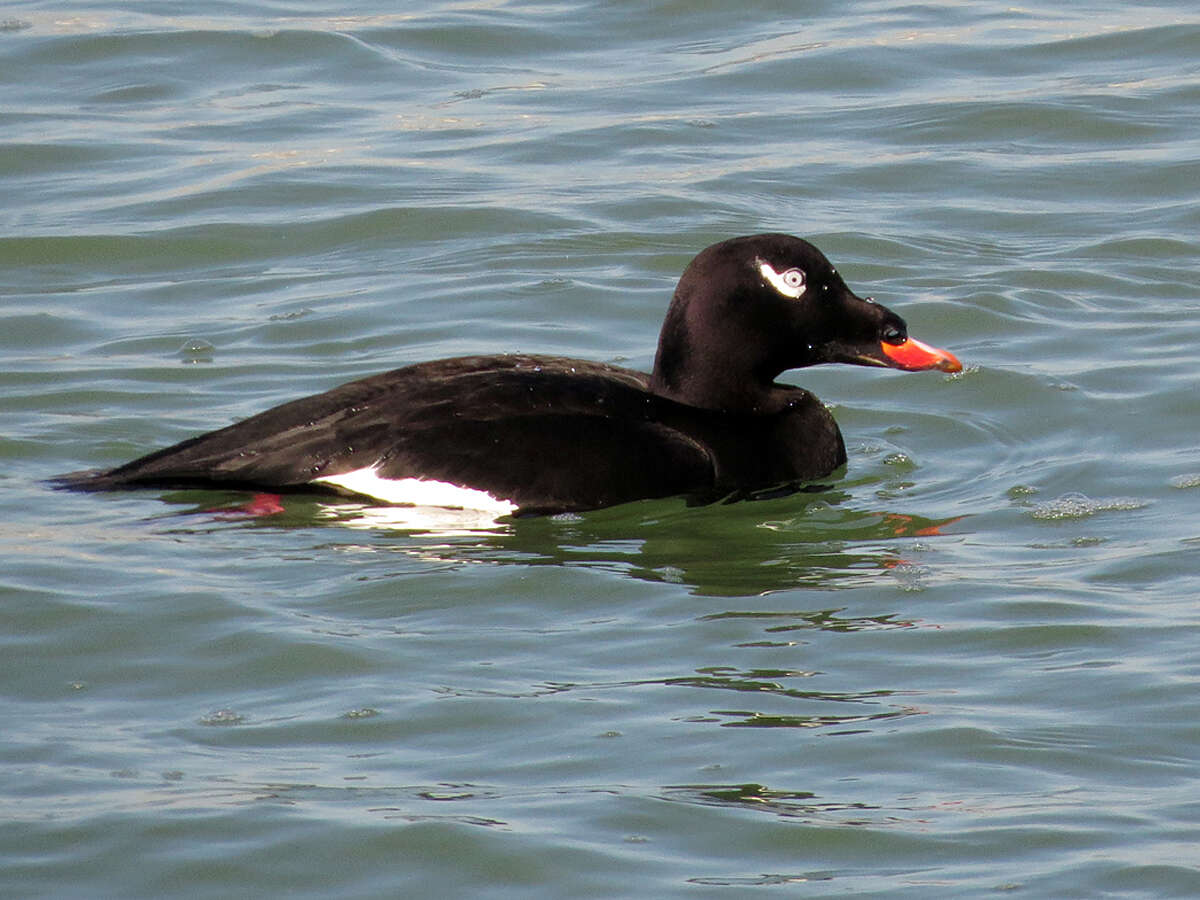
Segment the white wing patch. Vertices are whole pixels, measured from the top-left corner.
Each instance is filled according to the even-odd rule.
[[[806,289],[806,277],[804,272],[798,268],[788,269],[781,273],[777,272],[770,264],[760,258],[756,260],[760,274],[777,292],[786,297],[793,299],[798,299],[803,295]]]
[[[374,466],[341,474],[314,479],[314,483],[333,486],[352,493],[398,505],[477,510],[495,515],[505,515],[516,511],[517,505],[510,500],[497,498],[486,492],[449,483],[415,478],[389,479],[380,477]]]

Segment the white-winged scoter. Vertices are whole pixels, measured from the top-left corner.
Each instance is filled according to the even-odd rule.
[[[855,295],[816,246],[787,234],[763,234],[726,240],[701,251],[684,271],[664,320],[652,374],[589,361],[534,355],[473,356],[420,363],[356,381],[279,406],[230,426],[198,436],[107,471],[78,473],[57,479],[60,486],[87,491],[150,487],[215,487],[275,491],[332,490],[394,503],[490,509],[499,514],[589,510],[639,499],[684,495],[702,501],[784,488],[827,476],[846,461],[843,439],[834,418],[812,393],[774,381],[783,371],[831,361],[914,370],[961,371],[956,356],[908,337],[905,321],[882,305]]]

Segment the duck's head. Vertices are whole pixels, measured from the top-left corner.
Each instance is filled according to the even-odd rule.
[[[954,355],[909,337],[905,321],[886,307],[852,292],[826,257],[810,242],[784,234],[763,234],[727,240],[710,246],[695,257],[681,277],[661,331],[653,376],[655,390],[691,405],[730,410],[759,410],[777,378],[784,370],[831,362],[885,367],[913,371],[936,369],[952,373],[963,368]]]

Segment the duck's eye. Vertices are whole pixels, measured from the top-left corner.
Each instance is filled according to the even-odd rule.
[[[882,340],[887,343],[897,345],[904,343],[907,337],[904,331],[900,328],[893,325],[886,326],[882,334]]]
[[[800,268],[791,268],[781,273],[776,271],[770,264],[760,259],[758,263],[758,269],[764,280],[768,283],[780,294],[791,299],[797,299],[804,293],[806,286],[806,275]]]

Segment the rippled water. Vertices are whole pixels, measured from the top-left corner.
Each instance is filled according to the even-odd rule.
[[[692,896],[702,893],[887,896],[1190,897],[1200,894],[1200,615],[1200,482],[1196,350],[1200,329],[1200,17],[1192,5],[879,3],[441,3],[398,14],[311,4],[8,4],[0,22],[0,454],[6,463],[0,495],[0,713],[0,892],[8,896]],[[851,464],[827,493],[695,510],[671,500],[492,527],[413,531],[371,509],[291,497],[279,516],[239,515],[247,496],[197,492],[80,496],[49,491],[45,477],[114,463],[355,376],[437,356],[508,350],[560,353],[647,368],[673,281],[694,252],[721,237],[767,230],[797,232],[822,246],[855,289],[897,309],[918,337],[955,351],[969,367],[956,377],[831,367],[789,374],[831,404],[846,436]]]

